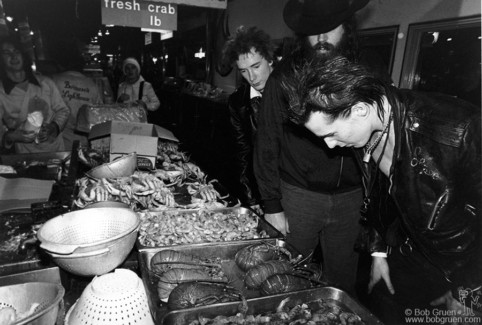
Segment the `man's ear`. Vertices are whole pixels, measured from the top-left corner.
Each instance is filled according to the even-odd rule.
[[[352,106],[352,112],[351,114],[355,116],[364,118],[365,117],[369,115],[370,109],[369,105],[368,104],[363,102],[360,102]]]

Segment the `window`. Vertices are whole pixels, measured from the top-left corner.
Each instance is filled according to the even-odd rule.
[[[376,53],[378,58],[389,74],[391,74],[392,70],[398,31],[398,26],[388,26],[388,27],[359,30],[358,32],[361,53],[365,52]]]
[[[400,87],[424,91],[434,91],[444,93],[467,100],[479,106],[481,105],[481,25],[480,16],[443,21],[409,25],[407,44],[402,72]]]

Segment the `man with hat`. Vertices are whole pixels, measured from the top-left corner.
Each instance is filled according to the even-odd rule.
[[[287,241],[305,255],[312,253],[317,244],[321,246],[323,257],[323,272],[327,281],[348,291],[354,293],[358,261],[358,255],[353,248],[360,229],[359,223],[362,200],[361,175],[351,151],[342,148],[331,152],[324,142],[303,128],[290,123],[282,113],[290,100],[281,89],[281,80],[291,73],[290,67],[293,63],[302,62],[314,56],[342,55],[352,61],[358,61],[358,46],[355,32],[354,13],[368,4],[368,0],[288,0],[283,13],[285,23],[297,34],[297,42],[294,51],[282,60],[272,73],[266,84],[258,120],[258,127],[254,151],[254,169],[265,212],[265,219],[287,236]]]

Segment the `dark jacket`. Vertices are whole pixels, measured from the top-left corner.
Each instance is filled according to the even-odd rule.
[[[291,56],[280,62],[271,74],[264,89],[262,105],[258,119],[258,128],[255,141],[254,156],[254,168],[259,190],[264,204],[264,213],[275,213],[283,211],[280,201],[281,197],[280,183],[281,179],[287,183],[309,191],[329,194],[340,193],[354,190],[361,187],[361,175],[351,150],[343,148],[329,149],[323,140],[314,135],[304,127],[296,125],[288,120],[283,114],[284,107],[288,107],[288,101],[280,83],[283,75],[290,72]]]
[[[237,89],[230,95],[228,103],[230,114],[230,118],[237,147],[237,159],[240,182],[240,199],[243,204],[252,205],[259,204],[260,197],[253,171],[253,143],[256,130],[256,113],[250,103],[250,87],[247,83]]]
[[[371,198],[369,220],[377,231],[372,239],[371,251],[384,251],[383,245],[387,243],[393,246],[401,244],[407,237],[413,242],[414,248],[420,250],[427,260],[439,268],[446,278],[456,286],[461,285],[465,288],[475,288],[482,284],[482,220],[480,211],[482,195],[481,187],[481,120],[480,109],[467,102],[446,95],[411,92],[392,88],[395,95],[389,101],[392,107],[396,138],[391,173],[391,183],[377,170],[378,181],[375,185]],[[373,171],[375,163],[371,160],[370,165]],[[361,164],[361,155],[357,155]]]

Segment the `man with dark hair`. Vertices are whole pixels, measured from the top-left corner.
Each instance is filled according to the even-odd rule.
[[[258,185],[264,205],[265,219],[287,236],[287,241],[295,247],[304,255],[310,255],[319,243],[323,256],[323,272],[327,281],[353,294],[357,271],[358,255],[353,248],[359,232],[360,207],[362,200],[362,193],[360,172],[351,151],[344,149],[332,151],[321,141],[304,129],[287,122],[282,113],[283,109],[288,106],[288,100],[280,86],[280,80],[291,73],[289,67],[312,57],[323,56],[335,53],[343,55],[354,61],[358,60],[358,46],[354,21],[354,13],[368,4],[368,0],[289,0],[284,9],[284,21],[297,35],[297,43],[293,52],[282,60],[270,76],[264,92],[262,108],[260,112],[254,155],[254,169]]]
[[[228,103],[231,121],[237,146],[237,160],[240,177],[241,195],[241,203],[257,208],[260,202],[260,198],[253,172],[253,143],[257,125],[257,118],[261,97],[267,80],[272,70],[274,47],[269,35],[257,28],[240,26],[236,31],[234,37],[227,41],[223,49],[223,60],[230,65],[235,65],[243,78],[246,82],[238,88],[230,95]]]
[[[285,111],[290,121],[305,127],[325,142],[328,147],[354,147],[357,160],[363,171],[365,195],[362,211],[373,228],[369,246],[373,256],[369,291],[375,289],[377,299],[374,304],[382,321],[388,324],[402,324],[410,321],[407,317],[417,310],[428,311],[430,315],[448,315],[466,322],[480,304],[472,304],[464,300],[469,291],[476,301],[482,296],[482,219],[480,213],[482,193],[481,178],[481,113],[479,108],[465,101],[447,95],[400,90],[390,86],[365,68],[339,56],[325,60],[312,60],[293,67],[293,73],[283,80],[283,88],[289,98],[290,105]],[[433,308],[443,303],[451,311],[443,314]]]

